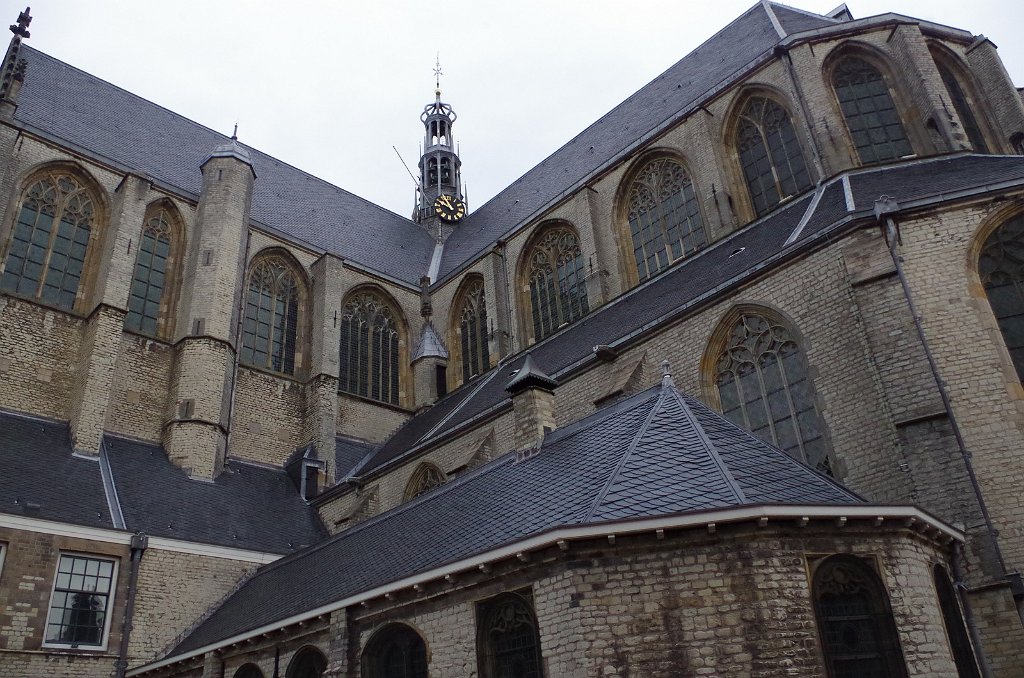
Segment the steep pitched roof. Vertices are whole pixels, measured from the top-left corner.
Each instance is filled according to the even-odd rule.
[[[307,505],[291,480],[283,470],[232,461],[226,470],[211,483],[189,479],[183,470],[173,465],[159,446],[107,435],[105,449],[126,530],[144,532],[149,535],[280,554],[292,552],[322,540],[326,534],[316,511]]]
[[[15,119],[32,129],[197,197],[201,186],[200,166],[215,148],[230,141],[227,137],[25,45],[20,53],[29,64]],[[435,243],[428,233],[410,220],[386,210],[255,149],[248,148],[256,174],[250,219],[282,234],[415,285],[427,270]]]
[[[859,497],[732,424],[667,383],[623,401],[547,436],[538,455],[521,461],[509,454],[387,513],[370,520],[305,551],[265,566],[190,634],[171,654],[184,653],[414,574],[503,546],[553,528],[756,504],[848,504],[862,502]]]
[[[0,412],[0,512],[92,527],[114,528],[104,489],[100,466],[97,460],[74,456],[68,425],[14,414]]]
[[[677,264],[529,349],[532,359],[549,374],[559,378],[562,372],[593,358],[592,347],[601,344],[616,345],[653,324],[678,315],[753,276],[773,260],[834,233],[836,229],[871,216],[875,199],[885,194],[893,197],[906,207],[923,200],[951,200],[962,194],[1004,184],[1024,184],[1024,159],[1018,156],[960,155],[912,161],[844,173]],[[412,418],[360,465],[359,474],[365,476],[418,449],[428,447],[441,436],[483,414],[509,404],[505,384],[525,361],[522,353],[447,395],[433,406]],[[844,183],[849,183],[852,203],[848,205]]]
[[[602,117],[467,217],[445,244],[438,279],[442,280],[551,201],[567,193],[580,182],[655,130],[704,98],[718,85],[727,80],[760,56],[769,53],[782,38],[774,21],[781,22],[783,31],[793,32],[836,25],[837,21],[775,4],[759,2],[664,72]]]

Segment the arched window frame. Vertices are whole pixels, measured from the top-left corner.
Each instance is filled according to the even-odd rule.
[[[84,169],[72,163],[54,163],[33,170],[25,175],[9,205],[3,236],[2,264],[4,269],[0,275],[0,292],[34,300],[42,304],[70,312],[82,312],[93,289],[98,262],[103,248],[103,240],[107,235],[109,204],[106,192]],[[43,270],[33,292],[11,290],[7,286],[9,268],[13,273],[11,256],[14,249],[19,248],[15,241],[19,239],[19,226],[24,205],[31,191],[41,182],[48,181],[56,183],[60,177],[68,177],[77,185],[72,194],[83,194],[91,203],[91,216],[89,220],[88,237],[73,299],[70,304],[45,298],[42,292],[57,235],[53,230],[48,237]]]
[[[815,173],[807,152],[808,139],[799,118],[794,116],[792,107],[788,104],[785,97],[770,88],[758,87],[741,93],[734,101],[727,119],[725,145],[733,159],[734,173],[744,190],[742,192],[752,220],[763,215],[814,186]],[[785,162],[788,169],[784,174],[779,172],[782,160],[771,153],[769,146],[765,146],[765,152],[772,161],[772,188],[778,196],[778,200],[769,200],[760,208],[747,173],[740,136],[747,122],[754,124],[762,141],[771,141],[763,132],[763,126],[757,124],[758,112],[752,109],[760,99],[768,102],[763,106],[772,105],[777,106],[785,116],[792,129],[792,143],[785,144]],[[791,160],[799,160],[799,165],[795,165]]]
[[[664,149],[642,155],[636,160],[619,187],[617,198],[617,211],[620,234],[622,269],[630,282],[635,285],[654,276],[681,260],[703,249],[709,242],[708,224],[704,216],[700,194],[687,162],[676,153]],[[648,193],[654,204],[647,212],[654,212],[656,217],[640,232],[654,232],[650,240],[637,242],[638,223],[632,218],[640,200]],[[668,196],[663,195],[665,170],[675,167],[681,190]],[[684,211],[681,219],[675,224],[667,212],[666,202],[677,195],[682,195],[682,202],[674,202],[674,212]],[[653,269],[649,263],[653,260],[655,265]]]
[[[929,48],[939,74],[944,93],[943,98],[949,106],[955,110],[964,134],[975,153],[987,154],[999,152],[1000,145],[993,131],[994,127],[983,104],[985,100],[978,95],[979,89],[968,66],[949,47],[931,40]],[[960,90],[963,99],[958,103],[957,93],[952,91],[943,74],[943,69]]]
[[[923,142],[919,131],[911,124],[903,94],[903,82],[891,65],[889,58],[877,49],[864,43],[850,41],[842,44],[832,51],[826,59],[823,69],[823,77],[826,85],[832,93],[835,109],[845,131],[850,147],[852,158],[861,165],[866,165],[895,161],[902,157],[916,155]],[[880,159],[865,159],[858,148],[843,108],[835,80],[838,69],[849,63],[852,58],[864,62],[879,73],[903,133],[907,149],[906,153]]]
[[[182,254],[185,250],[183,222],[179,211],[170,200],[162,199],[151,204],[147,209],[134,248],[135,254],[125,327],[130,331],[165,339],[173,336],[175,315],[179,294]],[[168,245],[164,262],[163,285],[158,301],[159,307],[155,327],[151,329],[136,324],[135,318],[139,316],[136,307],[139,292],[150,292],[153,284],[152,266],[145,266],[141,259],[147,249],[149,240],[161,226],[157,225],[156,221],[162,221],[167,233]]]
[[[933,582],[945,630],[959,678],[980,678],[979,666],[966,624],[959,597],[956,592],[956,587],[947,569],[942,564],[937,563],[933,565]]]
[[[906,666],[887,588],[877,570],[877,565],[871,560],[848,554],[839,554],[822,559],[812,564],[811,593],[822,655],[829,676],[848,675],[837,671],[836,666],[844,660],[837,647],[836,637],[851,638],[875,637],[878,641],[877,653],[884,674],[871,674],[890,678],[907,678]],[[861,614],[831,615],[825,597],[841,595],[852,596],[861,592],[866,593],[871,609]],[[844,636],[841,632],[843,624],[850,625],[859,621],[870,624],[872,634],[858,633]]]
[[[255,664],[250,662],[245,664],[240,667],[232,674],[232,678],[264,678],[264,675],[261,669]]]
[[[341,310],[339,314],[339,393],[361,397],[396,406],[405,406],[407,386],[412,376],[408,373],[409,358],[407,346],[408,326],[400,307],[391,295],[382,288],[372,285],[364,285],[349,291],[341,302]],[[345,333],[351,305],[358,300],[363,303],[370,299],[388,313],[397,343],[397,349],[394,355],[390,357],[389,388],[385,389],[380,375],[376,375],[371,359],[366,362],[366,372],[366,392],[362,393],[357,383],[350,387],[351,380],[360,376],[356,371],[344,371],[350,368],[350,363],[341,352],[347,337]],[[376,382],[380,388],[380,395],[374,397],[372,385]],[[372,348],[368,343],[367,352]],[[381,363],[382,368],[389,366]]]
[[[471,273],[460,285],[451,308],[449,324],[449,347],[450,357],[448,374],[449,388],[453,389],[473,377],[488,371],[491,365],[491,358],[488,340],[489,333],[486,298],[486,286],[483,276]],[[478,367],[476,372],[467,373],[467,365],[471,370],[475,361]],[[472,355],[468,354],[467,350],[473,351]]]
[[[567,221],[558,220],[546,222],[537,227],[522,252],[518,267],[520,320],[522,332],[527,344],[532,344],[558,331],[562,325],[569,324],[585,316],[590,310],[586,282],[586,265],[582,250],[582,244],[578,231]],[[555,292],[544,297],[539,294],[544,291],[539,285],[535,287],[542,259],[556,259],[552,275],[553,286],[546,287]],[[564,294],[558,292],[559,279],[567,280],[567,290]],[[551,309],[554,301],[554,313],[545,314],[544,309]],[[534,304],[535,299],[545,303],[536,308]]]
[[[429,462],[423,462],[416,469],[411,476],[403,493],[404,501],[409,501],[446,483],[448,479],[447,476],[441,468],[434,464]]]
[[[324,654],[317,648],[311,645],[306,645],[296,651],[289,663],[285,674],[285,678],[321,678],[326,669],[328,663]]]
[[[245,280],[242,327],[240,345],[240,362],[246,366],[294,377],[301,377],[306,364],[309,333],[309,281],[303,268],[288,251],[280,248],[270,248],[259,252],[251,258]],[[290,276],[294,294],[293,302],[288,305],[287,313],[294,313],[294,336],[289,332],[285,332],[282,349],[279,355],[275,355],[269,346],[266,351],[257,351],[255,343],[256,331],[253,314],[259,315],[257,308],[262,309],[262,303],[268,299],[261,295],[259,306],[254,304],[252,285],[256,274],[269,276],[275,286],[269,299],[274,302],[282,291],[276,287],[283,274]],[[292,351],[288,350],[288,343],[292,343]]]
[[[421,633],[412,626],[402,623],[390,623],[375,631],[366,644],[361,654],[360,666],[362,678],[427,678],[430,658],[429,649]],[[401,657],[395,657],[389,653],[397,651]],[[397,658],[401,666],[392,665]]]
[[[519,642],[522,646],[519,650],[526,661],[533,661],[533,670],[522,674],[518,674],[519,678],[542,678],[544,674],[538,623],[531,601],[525,597],[516,593],[505,593],[488,600],[478,603],[477,627],[477,642],[478,674],[481,678],[494,678],[509,674],[499,672],[497,665],[500,660],[501,649],[494,646],[495,635],[509,629],[528,627]]]
[[[827,425],[822,414],[807,352],[807,344],[793,322],[776,310],[757,304],[737,304],[724,315],[712,333],[701,362],[701,382],[706,401],[744,429],[751,430],[747,404],[760,403],[767,409],[772,402],[786,404],[788,417],[780,418],[765,411],[765,423],[751,432],[765,430],[771,435],[766,442],[782,449],[809,466],[830,476],[835,473],[834,455]],[[740,395],[740,413],[735,413],[723,400],[719,379],[730,350],[739,348],[736,333],[742,322],[745,331],[750,329],[745,318],[760,318],[765,322],[773,342],[770,347],[777,341],[780,348],[753,356],[754,364],[759,366],[762,356],[773,352],[778,355],[786,343],[794,344],[796,351],[783,356],[783,361],[789,359],[795,373],[790,375],[787,363],[775,360],[786,380],[785,388],[769,391],[765,375],[769,373],[758,367],[753,374],[759,389],[759,397],[755,400],[744,400]],[[796,445],[786,444],[795,442],[783,435],[778,425],[788,420],[795,422]],[[793,397],[802,392],[811,402],[797,404]],[[804,384],[798,392],[793,388],[800,383]],[[764,345],[754,341],[753,346]]]
[[[981,312],[980,319],[982,326],[988,330],[998,352],[1005,357],[1005,370],[1007,386],[1012,390],[1024,382],[1024,343],[1019,344],[1006,334],[1006,318],[1017,318],[1024,310],[1024,283],[1021,279],[1023,265],[1019,263],[1024,257],[1024,204],[1017,202],[994,213],[979,227],[968,253],[968,269],[972,274],[976,288],[984,297],[987,303],[987,312]],[[995,257],[991,251],[997,244],[1012,245],[1015,252],[1005,259],[1000,259],[999,264],[1003,269],[1003,275],[1013,280],[1007,287],[1013,288],[993,305],[990,280],[992,261]],[[1009,229],[1011,235],[1016,232],[1016,238],[1006,236]]]

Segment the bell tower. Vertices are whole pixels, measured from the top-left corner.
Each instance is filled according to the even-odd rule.
[[[450,105],[442,102],[439,79],[441,74],[439,60],[435,67],[435,101],[425,107],[420,117],[425,127],[425,133],[421,156],[419,160],[419,178],[417,206],[415,220],[434,235],[439,242],[443,242],[468,212],[461,179],[461,164],[453,138],[452,128],[457,116]]]

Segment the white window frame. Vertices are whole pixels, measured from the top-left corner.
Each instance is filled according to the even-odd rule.
[[[118,580],[120,558],[103,554],[87,553],[72,551],[60,551],[56,565],[53,571],[50,595],[43,626],[43,647],[71,649],[78,651],[105,651],[108,645]],[[104,626],[101,643],[97,645],[85,645],[50,641],[46,640],[55,592],[60,563],[64,556],[85,558],[110,562],[113,566],[111,578],[111,588],[109,593]]]

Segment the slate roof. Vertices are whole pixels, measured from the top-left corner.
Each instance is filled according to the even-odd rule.
[[[114,528],[104,490],[99,461],[74,456],[68,425],[0,411],[0,512],[91,527]]]
[[[270,553],[285,554],[320,541],[326,534],[316,511],[307,505],[284,470],[263,467],[231,460],[226,471],[210,483],[189,479],[183,470],[173,465],[159,446],[112,436],[106,436],[106,452],[126,528],[132,532],[142,531],[151,536],[178,539]]]
[[[557,197],[561,196],[654,130],[706,97],[708,93],[759,57],[768,54],[782,39],[769,14],[769,8],[787,33],[834,26],[838,21],[772,3],[759,2],[663,73],[628,98],[467,217],[445,244],[438,279],[442,280]]]
[[[338,479],[348,476],[363,459],[377,447],[373,443],[366,441],[340,436],[336,438],[335,457],[335,474]]]
[[[548,434],[538,455],[517,462],[515,455],[505,455],[406,504],[356,526],[309,549],[263,567],[179,644],[172,657],[409,576],[497,548],[554,528],[667,515],[752,504],[849,504],[863,501],[853,493],[761,441],[675,389],[669,381],[598,412],[570,426]]]
[[[201,182],[200,167],[214,149],[230,142],[229,138],[23,44],[20,54],[29,64],[15,119],[34,129],[197,197]],[[290,237],[415,285],[428,268],[435,243],[428,233],[409,219],[393,213],[248,146],[256,176],[250,219]]]
[[[1024,183],[1024,157],[1002,156],[960,154],[848,172],[822,185],[821,196],[809,215],[814,190],[792,201],[583,317],[572,325],[528,349],[533,359],[545,372],[559,379],[562,372],[592,358],[592,347],[599,344],[618,345],[634,333],[663,318],[677,315],[751,276],[770,259],[833,234],[836,228],[871,216],[875,199],[885,194],[893,197],[903,205],[928,198],[950,199],[958,193],[1006,182]],[[360,475],[366,476],[420,447],[424,447],[480,414],[509,404],[505,386],[526,358],[521,353],[441,399],[432,407],[408,421],[361,465]],[[848,176],[855,209],[848,210],[842,181],[843,176]],[[786,242],[802,223],[802,228],[791,246]]]

